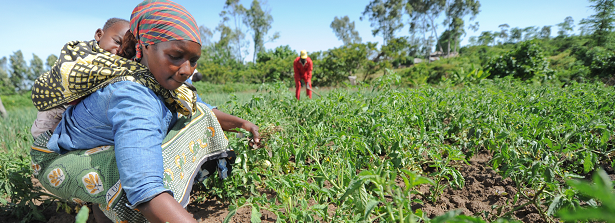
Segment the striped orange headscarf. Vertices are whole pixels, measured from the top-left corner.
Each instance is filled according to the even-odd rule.
[[[136,59],[140,59],[142,56],[140,45],[152,45],[161,42],[176,40],[189,40],[201,44],[197,23],[190,13],[182,6],[171,1],[165,0],[146,0],[141,3],[133,10],[130,21],[131,30],[138,42],[136,49]]]

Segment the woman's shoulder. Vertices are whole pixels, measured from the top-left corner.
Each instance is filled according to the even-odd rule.
[[[145,86],[135,82],[129,81],[121,81],[112,83],[98,90],[89,96],[90,100],[94,100],[98,103],[106,104],[110,106],[119,105],[125,106],[133,104],[147,104],[151,106],[164,106],[164,101],[150,89]]]
[[[98,90],[86,98],[85,103],[91,110],[102,111],[106,111],[107,114],[114,113],[110,111],[123,111],[123,113],[127,113],[145,115],[144,113],[149,113],[157,117],[161,114],[165,114],[168,110],[164,104],[164,100],[148,88],[138,83],[130,81],[122,81],[118,82],[112,83]]]
[[[110,84],[104,88],[107,93],[112,96],[118,96],[134,98],[144,98],[159,99],[159,96],[153,91],[147,87],[143,85],[136,82],[130,81],[118,81]]]

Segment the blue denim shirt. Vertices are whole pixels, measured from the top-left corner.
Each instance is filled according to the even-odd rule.
[[[161,193],[169,190],[164,188],[163,179],[163,162],[161,144],[169,129],[177,120],[177,114],[172,112],[166,107],[162,98],[158,96],[151,90],[140,84],[128,81],[124,81],[111,84],[91,94],[76,105],[69,107],[64,113],[61,121],[55,130],[47,145],[50,150],[62,154],[72,150],[89,149],[100,146],[109,145],[115,145],[115,155],[122,185],[132,208],[151,199]],[[203,103],[199,96],[196,101]],[[205,103],[208,107],[214,108]]]

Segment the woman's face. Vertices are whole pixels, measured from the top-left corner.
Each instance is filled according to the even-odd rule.
[[[178,88],[193,74],[197,61],[200,57],[201,53],[201,46],[197,43],[186,40],[176,40],[174,41],[161,42],[153,45],[142,47],[143,57],[141,63],[148,67],[152,74],[162,87],[169,90],[174,90]]]

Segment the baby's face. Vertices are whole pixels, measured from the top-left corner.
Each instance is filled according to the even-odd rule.
[[[98,42],[101,48],[114,54],[117,54],[122,41],[122,39],[127,30],[130,28],[129,23],[123,22],[117,22],[114,24],[105,31],[100,30],[102,29],[97,30],[96,35],[95,33],[95,38]]]

